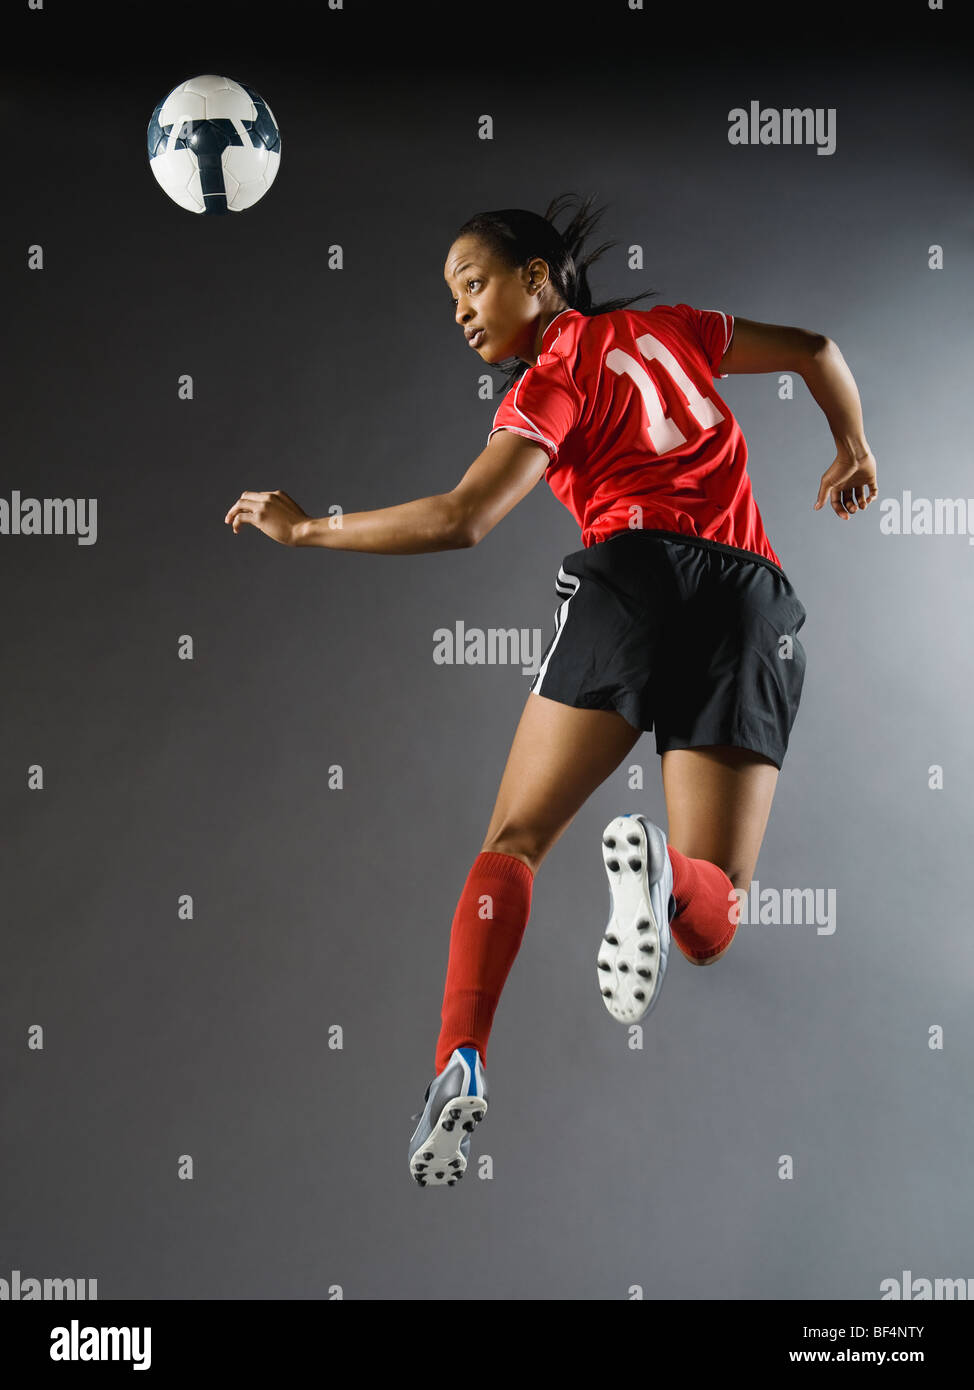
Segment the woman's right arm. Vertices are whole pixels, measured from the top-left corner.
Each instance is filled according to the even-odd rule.
[[[831,499],[833,510],[843,519],[869,504],[877,495],[876,464],[865,436],[860,397],[851,372],[837,344],[825,335],[794,327],[768,324],[735,317],[733,338],[717,370],[726,374],[791,371],[801,375],[826,417],[836,445],[836,460],[822,476],[815,510]],[[869,487],[869,497],[864,497],[863,488]]]

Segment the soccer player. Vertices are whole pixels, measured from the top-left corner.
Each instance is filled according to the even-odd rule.
[[[452,491],[379,510],[345,514],[340,528],[310,517],[284,492],[244,492],[225,517],[235,533],[249,523],[281,543],[401,555],[477,545],[543,477],[581,527],[582,548],[564,558],[557,575],[554,630],[518,724],[484,841],[470,869],[453,918],[434,1074],[409,1145],[409,1171],[421,1186],[455,1185],[466,1171],[472,1132],[487,1110],[486,1049],[498,1001],[524,935],[537,868],[594,790],[621,764],[643,732],[654,729],[666,800],[667,833],[639,812],[615,817],[601,837],[612,911],[598,948],[597,979],[608,1012],[627,1025],[645,1016],[658,1000],[672,940],[693,964],[709,965],[727,953],[754,870],[802,690],[806,655],[797,635],[807,615],[765,533],[748,477],[746,439],[712,381],[740,373],[799,374],[825,415],[837,447],[814,501],[847,522],[877,496],[875,460],[866,441],[857,386],[836,343],[820,332],[763,323],[681,303],[633,309],[648,293],[593,305],[587,269],[607,247],[582,255],[598,213],[589,196],[562,233],[554,224],[567,199],[554,199],[543,217],[517,208],[481,213],[458,229],[443,268],[459,328],[481,362],[504,369],[509,381],[484,449]]]

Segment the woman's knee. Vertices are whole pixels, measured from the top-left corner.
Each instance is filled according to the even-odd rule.
[[[504,854],[522,860],[535,874],[551,846],[540,842],[536,838],[513,832],[506,832],[485,838],[480,853],[488,852]]]
[[[704,959],[698,959],[691,956],[686,956],[691,963],[701,967],[711,965],[724,957],[736,938],[736,919],[739,918],[741,898],[747,893],[751,880],[751,872],[713,860],[730,881],[737,905],[735,910],[730,903],[730,893],[728,897],[728,925],[734,924],[734,932],[724,949],[717,954]]]

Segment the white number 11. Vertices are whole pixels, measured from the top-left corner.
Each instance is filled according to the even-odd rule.
[[[685,437],[673,419],[665,415],[657,388],[642,364],[621,349],[614,348],[605,357],[606,365],[617,374],[630,376],[641,394],[648,418],[648,431],[651,444],[657,454],[664,454],[686,442]],[[637,346],[645,359],[658,361],[685,396],[689,410],[704,430],[722,421],[724,417],[712,399],[702,395],[666,346],[651,334],[647,333],[637,339]]]

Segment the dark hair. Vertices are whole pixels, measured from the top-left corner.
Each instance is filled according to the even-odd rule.
[[[588,317],[626,307],[658,291],[651,290],[632,297],[612,299],[593,305],[587,270],[603,253],[618,242],[607,242],[583,256],[584,244],[605,209],[591,210],[594,193],[581,200],[576,194],[564,193],[552,200],[543,216],[521,209],[505,209],[479,213],[463,224],[455,234],[454,241],[465,235],[474,236],[487,245],[494,254],[512,269],[519,269],[538,256],[549,266],[550,282],[569,307],[577,309]],[[506,363],[489,364],[504,372],[509,390],[529,367],[521,358],[515,358]],[[564,231],[558,232],[552,220],[574,199],[581,204]]]

